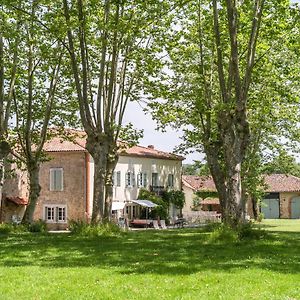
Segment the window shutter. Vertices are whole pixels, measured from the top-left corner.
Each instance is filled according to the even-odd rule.
[[[147,185],[147,173],[144,173],[143,182],[143,187],[145,187],[146,189]]]
[[[140,177],[142,177],[142,173],[138,173],[137,176],[137,186],[140,187],[141,186],[141,182],[142,178]]]
[[[131,175],[131,183],[132,187],[135,187],[136,183],[136,180],[134,172],[132,172]]]
[[[125,175],[125,186],[128,187],[130,183],[130,174],[128,171]]]
[[[62,169],[59,169],[55,170],[55,190],[58,191],[62,191],[63,189],[63,182],[62,184],[63,178]]]
[[[116,184],[119,188],[121,185],[121,172],[119,171],[117,172],[116,173]]]
[[[54,189],[54,170],[52,169],[50,169],[50,191],[53,191]]]

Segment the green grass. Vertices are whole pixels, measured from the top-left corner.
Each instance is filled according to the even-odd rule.
[[[261,224],[270,232],[264,240],[246,241],[237,243],[213,242],[208,238],[210,234],[202,229],[180,229],[164,231],[155,231],[151,230],[128,233],[120,237],[85,238],[66,234],[20,234],[0,236],[0,299],[155,299],[300,299],[300,220],[283,221],[278,222],[270,221]]]

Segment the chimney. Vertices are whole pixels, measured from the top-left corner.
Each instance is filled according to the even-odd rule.
[[[148,145],[149,150],[150,149],[154,149],[154,145]]]

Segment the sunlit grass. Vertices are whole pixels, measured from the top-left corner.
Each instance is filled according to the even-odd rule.
[[[0,236],[0,299],[200,299],[300,299],[300,233],[298,220],[280,220],[278,221],[264,221],[263,224],[269,232],[266,239],[255,241],[213,243],[209,239],[210,234],[201,229],[180,229],[164,231],[147,230],[138,232],[130,232],[119,237],[93,237],[87,238],[64,234],[19,234],[7,236]]]

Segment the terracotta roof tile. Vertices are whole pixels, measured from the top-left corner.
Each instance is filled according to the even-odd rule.
[[[300,178],[291,175],[281,174],[273,174],[269,175],[265,175],[265,183],[267,187],[266,192],[299,192],[300,190]]]
[[[265,184],[267,188],[266,188],[265,192],[300,192],[300,178],[291,175],[281,174],[272,174],[270,175],[264,175]],[[211,176],[198,176],[186,175],[182,177],[183,183],[187,186],[196,191],[198,190],[209,191],[216,191],[215,185]]]
[[[12,197],[6,197],[5,200],[13,203],[17,205],[27,205],[28,203],[28,199],[23,198],[21,197],[16,196]]]
[[[198,190],[209,191],[216,191],[216,188],[213,180],[211,176],[199,176],[187,175],[183,175],[182,178],[184,184],[189,187],[196,191]]]
[[[206,198],[202,200],[201,199],[200,204],[205,205],[219,205],[220,203],[219,198]]]
[[[44,150],[48,152],[75,151],[82,151],[86,152],[87,151],[85,147],[86,143],[86,133],[83,131],[72,130],[68,130],[71,136],[67,138],[58,137],[54,137],[50,140],[46,142],[44,146]],[[132,147],[127,148],[125,143],[121,143],[125,146],[125,148],[120,149],[120,155],[125,156],[130,156],[147,157],[160,159],[179,160],[184,160],[184,157],[170,153],[157,150],[152,146],[146,147],[141,146],[137,145]]]

